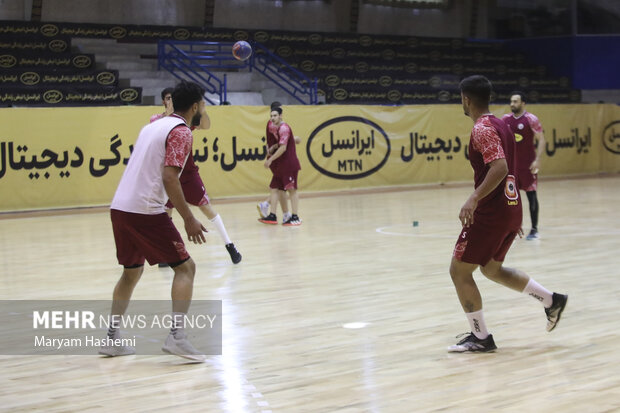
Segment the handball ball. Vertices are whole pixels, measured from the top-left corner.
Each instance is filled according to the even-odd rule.
[[[249,43],[242,40],[235,43],[232,48],[232,53],[234,57],[238,60],[245,61],[250,57],[252,53],[252,49]]]

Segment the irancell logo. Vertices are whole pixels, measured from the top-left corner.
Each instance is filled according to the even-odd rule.
[[[359,179],[370,175],[376,172],[384,166],[388,160],[391,148],[389,138],[383,129],[375,123],[365,118],[354,116],[344,116],[331,119],[318,126],[310,135],[306,147],[308,158],[313,167],[321,173],[332,178],[350,180]]]

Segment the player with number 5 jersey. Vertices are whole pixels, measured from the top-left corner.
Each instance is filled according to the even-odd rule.
[[[521,229],[522,213],[516,177],[516,154],[514,136],[506,124],[489,112],[489,104],[492,88],[490,81],[485,76],[475,75],[461,80],[460,87],[464,113],[474,121],[469,146],[469,157],[474,173],[474,190],[462,206],[459,214],[462,230],[457,240],[450,266],[450,275],[472,332],[462,334],[463,338],[447,350],[454,352],[488,352],[497,349],[492,335],[488,332],[483,315],[481,296],[472,273],[478,268],[487,278],[504,286],[531,296],[543,305],[547,319],[547,331],[552,331],[557,325],[567,302],[567,295],[552,293],[522,271],[504,266],[503,261],[515,237],[522,234]]]

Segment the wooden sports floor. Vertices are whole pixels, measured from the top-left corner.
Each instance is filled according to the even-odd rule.
[[[476,278],[483,295],[486,320],[499,348],[494,354],[452,354],[445,351],[458,334],[469,330],[448,274],[448,266],[459,227],[458,212],[472,188],[464,185],[302,197],[300,205],[301,227],[268,226],[257,222],[256,200],[214,202],[244,260],[233,266],[216,232],[209,233],[208,245],[188,247],[197,264],[194,299],[223,300],[223,355],[210,357],[205,364],[187,364],[181,359],[167,354],[105,358],[98,356],[0,356],[0,411],[83,412],[93,411],[170,412],[619,412],[620,402],[620,175],[541,181],[539,190],[541,240],[516,240],[505,262],[524,270],[549,289],[569,294],[568,306],[557,329],[547,334],[542,306],[533,299],[490,282],[477,272]],[[1,300],[108,300],[121,270],[116,261],[109,215],[105,209],[70,212],[0,216]],[[133,298],[164,300],[170,298],[171,269],[147,267]],[[529,230],[529,214],[525,212],[524,229]]]

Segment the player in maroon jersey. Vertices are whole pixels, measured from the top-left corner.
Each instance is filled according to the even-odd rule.
[[[164,112],[151,116],[150,122],[154,122],[156,120],[160,119],[173,113],[174,109],[172,103],[172,93],[174,89],[170,87],[163,89],[161,93],[162,103],[164,107]]]
[[[515,177],[516,155],[514,136],[506,124],[489,112],[489,104],[492,86],[485,76],[476,75],[463,79],[460,85],[463,108],[466,115],[474,121],[469,147],[469,157],[474,173],[474,190],[460,210],[459,217],[463,227],[456,243],[450,267],[450,274],[459,299],[472,331],[448,350],[452,352],[488,352],[497,348],[484,322],[481,296],[473,277],[474,270],[479,267],[486,277],[502,285],[532,296],[543,304],[547,318],[547,331],[554,330],[567,303],[567,296],[549,291],[520,270],[502,266],[505,256],[516,236],[522,234],[521,227],[522,211]]]
[[[195,163],[191,151],[181,173],[179,178],[186,201],[190,204],[198,207],[207,217],[215,227],[223,242],[232,262],[237,265],[242,259],[242,255],[239,252],[234,244],[230,239],[221,217],[212,206],[202,180],[199,173],[199,168]],[[166,88],[161,92],[163,105],[165,110],[162,114],[153,115],[150,119],[151,123],[165,117],[174,110],[171,98],[171,88]],[[201,129],[206,130],[210,128],[211,122],[206,110],[205,109],[191,120],[191,129]],[[172,216],[172,211],[174,206],[170,199],[166,204],[168,216]],[[160,263],[159,267],[167,267],[167,263]]]
[[[260,222],[268,224],[277,224],[277,219],[275,213],[277,199],[283,196],[284,192],[288,192],[291,202],[291,217],[282,224],[286,226],[296,226],[301,225],[301,220],[297,214],[299,201],[297,190],[298,186],[298,173],[301,168],[296,153],[294,137],[290,126],[282,121],[282,107],[273,107],[270,114],[270,119],[275,128],[276,143],[269,148],[269,154],[264,166],[272,170],[273,176],[270,186],[271,193],[270,198],[270,214],[265,218],[258,219]]]
[[[277,140],[276,136],[277,132],[277,128],[270,119],[267,123],[266,130],[266,142],[267,148],[274,148],[273,150],[277,149]],[[288,208],[288,198],[286,192],[282,191],[279,195],[279,200],[283,213],[283,218],[282,222],[283,224],[289,220],[291,215]],[[257,209],[261,218],[264,219],[268,217],[270,213],[270,201],[271,195],[269,194],[265,200],[265,201],[257,203]],[[272,110],[276,107],[280,107],[283,105],[279,102],[275,101],[271,103],[270,108]],[[300,143],[301,139],[295,135],[294,140],[296,145]],[[274,167],[270,167],[273,172]]]
[[[531,240],[539,238],[538,226],[539,206],[537,195],[537,176],[540,166],[540,159],[545,146],[545,140],[542,127],[538,118],[525,110],[525,96],[523,92],[516,91],[511,93],[510,106],[512,113],[504,115],[502,119],[511,129],[515,137],[517,156],[517,182],[519,190],[525,190],[528,199],[531,221],[531,230],[526,239]]]

